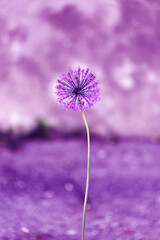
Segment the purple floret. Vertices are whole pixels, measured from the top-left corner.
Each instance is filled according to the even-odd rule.
[[[78,69],[72,70],[74,69],[69,69],[67,73],[62,75],[58,81],[58,85],[56,86],[58,98],[58,102],[62,104],[63,105],[65,109],[72,109],[75,111],[82,110],[80,111],[86,110],[94,105],[99,99],[100,88],[99,87],[99,81],[97,81],[95,75],[90,72],[88,67],[86,70],[85,70],[79,67]]]

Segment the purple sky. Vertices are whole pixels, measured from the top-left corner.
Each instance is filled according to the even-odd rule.
[[[28,129],[34,126],[36,120],[41,118],[53,126],[66,131],[70,131],[83,127],[81,112],[64,111],[56,102],[56,97],[54,93],[54,88],[57,78],[71,66],[89,66],[96,74],[101,83],[102,90],[101,101],[94,107],[86,113],[92,131],[102,134],[112,135],[116,134],[124,136],[128,135],[158,137],[160,133],[160,60],[160,28],[160,2],[145,0],[126,0],[118,1],[114,0],[104,1],[100,0],[60,1],[40,0],[36,1],[30,0],[0,0],[0,110],[0,128]]]

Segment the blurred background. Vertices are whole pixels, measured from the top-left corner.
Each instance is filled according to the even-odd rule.
[[[55,93],[55,86],[60,75],[67,71],[69,67],[88,67],[96,74],[101,86],[101,99],[96,105],[86,112],[86,117],[89,124],[93,139],[91,146],[91,171],[89,196],[87,204],[86,239],[91,240],[104,240],[109,239],[118,240],[160,240],[160,234],[160,97],[160,0],[25,0],[0,0],[0,239],[11,240],[74,240],[81,239],[81,233],[82,211],[86,179],[87,147],[86,130],[82,119],[81,112],[66,111],[57,102],[57,97]]]
[[[75,0],[44,0],[16,0],[12,1],[0,0],[0,127],[2,132],[11,129],[15,132],[26,132],[35,127],[39,121],[65,133],[71,133],[75,131],[79,131],[84,127],[80,112],[66,111],[56,102],[55,85],[58,77],[70,67],[84,66],[92,69],[101,83],[102,92],[100,102],[86,113],[87,118],[92,132],[106,136],[134,136],[152,138],[158,138],[160,133],[160,63],[159,59],[160,47],[160,2],[156,0],[152,1],[146,0],[107,0],[83,0],[79,1]]]

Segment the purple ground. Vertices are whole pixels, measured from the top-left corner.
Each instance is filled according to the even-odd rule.
[[[39,140],[25,141],[17,150],[12,150],[5,146],[0,146],[0,239],[10,240],[13,239],[20,240],[24,239],[31,240],[76,240],[81,239],[81,231],[82,211],[85,183],[87,147],[85,140],[68,138],[60,140]],[[123,140],[115,142],[111,142],[104,140],[93,140],[91,151],[91,176],[86,224],[86,240],[160,240],[160,176],[159,172],[160,164],[160,143],[143,140]]]

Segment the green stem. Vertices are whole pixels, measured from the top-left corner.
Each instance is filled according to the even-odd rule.
[[[87,133],[88,149],[88,159],[87,174],[86,188],[85,192],[85,196],[83,210],[83,216],[82,231],[82,240],[84,240],[85,230],[85,223],[86,211],[87,201],[88,195],[89,183],[90,167],[90,136],[89,129],[85,116],[84,112],[82,110],[82,114],[86,129]]]

